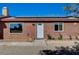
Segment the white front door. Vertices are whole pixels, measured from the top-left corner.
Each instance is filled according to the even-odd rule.
[[[42,23],[38,23],[37,26],[37,38],[44,38],[44,24]]]

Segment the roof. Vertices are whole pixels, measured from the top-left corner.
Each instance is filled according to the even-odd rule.
[[[12,16],[0,16],[0,19],[8,18]]]
[[[8,22],[73,22],[76,21],[74,22],[79,22],[79,18],[77,16],[76,18],[72,17],[5,17],[1,19],[1,21]]]

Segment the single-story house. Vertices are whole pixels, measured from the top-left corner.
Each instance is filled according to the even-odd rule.
[[[75,39],[73,38],[79,38],[79,18],[77,17],[9,17],[7,13],[5,12],[4,14],[5,9],[4,11],[5,7],[3,10],[3,15],[4,16],[0,17],[0,40],[7,41],[21,41],[19,42],[24,41],[28,41],[41,40],[54,38],[52,39],[57,38],[60,36],[61,38],[63,35],[64,41],[65,39],[67,40],[68,38],[73,39],[71,38]]]

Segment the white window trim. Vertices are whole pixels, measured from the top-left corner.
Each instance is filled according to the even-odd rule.
[[[22,34],[23,32],[23,23],[21,22],[13,22],[9,23],[9,33],[12,34]],[[18,23],[22,24],[22,33],[11,33],[10,30],[10,24],[17,24]]]
[[[54,32],[63,32],[64,30],[64,23],[61,22],[57,22],[55,23],[54,24]],[[62,30],[55,31],[55,24],[59,24],[58,25],[61,23],[62,25]]]

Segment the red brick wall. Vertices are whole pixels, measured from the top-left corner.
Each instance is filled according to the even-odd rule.
[[[63,35],[63,38],[66,38],[64,39],[69,38],[70,34],[71,35],[73,39],[74,38],[77,36],[78,38],[79,34],[79,23],[75,24],[76,23],[64,23],[64,31],[60,32],[55,32],[54,29],[54,24],[52,23],[47,24],[49,23],[45,24],[45,36],[48,36],[46,34],[52,35],[51,36],[56,38],[59,37],[59,34]]]
[[[35,36],[35,26],[32,25],[32,23],[22,23],[23,28],[23,32],[21,33],[10,33],[9,23],[6,23],[7,28],[4,29],[4,40],[7,41],[28,41],[32,39],[33,38],[34,40]]]
[[[30,41],[32,39],[33,41],[35,37],[36,39],[36,25],[32,25],[35,23],[22,23],[23,27],[23,32],[21,33],[10,33],[9,23],[4,23],[6,24],[6,28],[4,28],[4,40],[7,41]],[[45,38],[47,38],[47,34],[51,35],[52,37],[56,37],[56,38],[60,35],[58,34],[62,34],[64,38],[69,38],[69,35],[73,36],[74,39],[76,37],[74,36],[79,36],[79,23],[76,24],[72,23],[64,23],[64,31],[62,32],[54,32],[54,24],[52,23],[44,23],[44,34]]]

